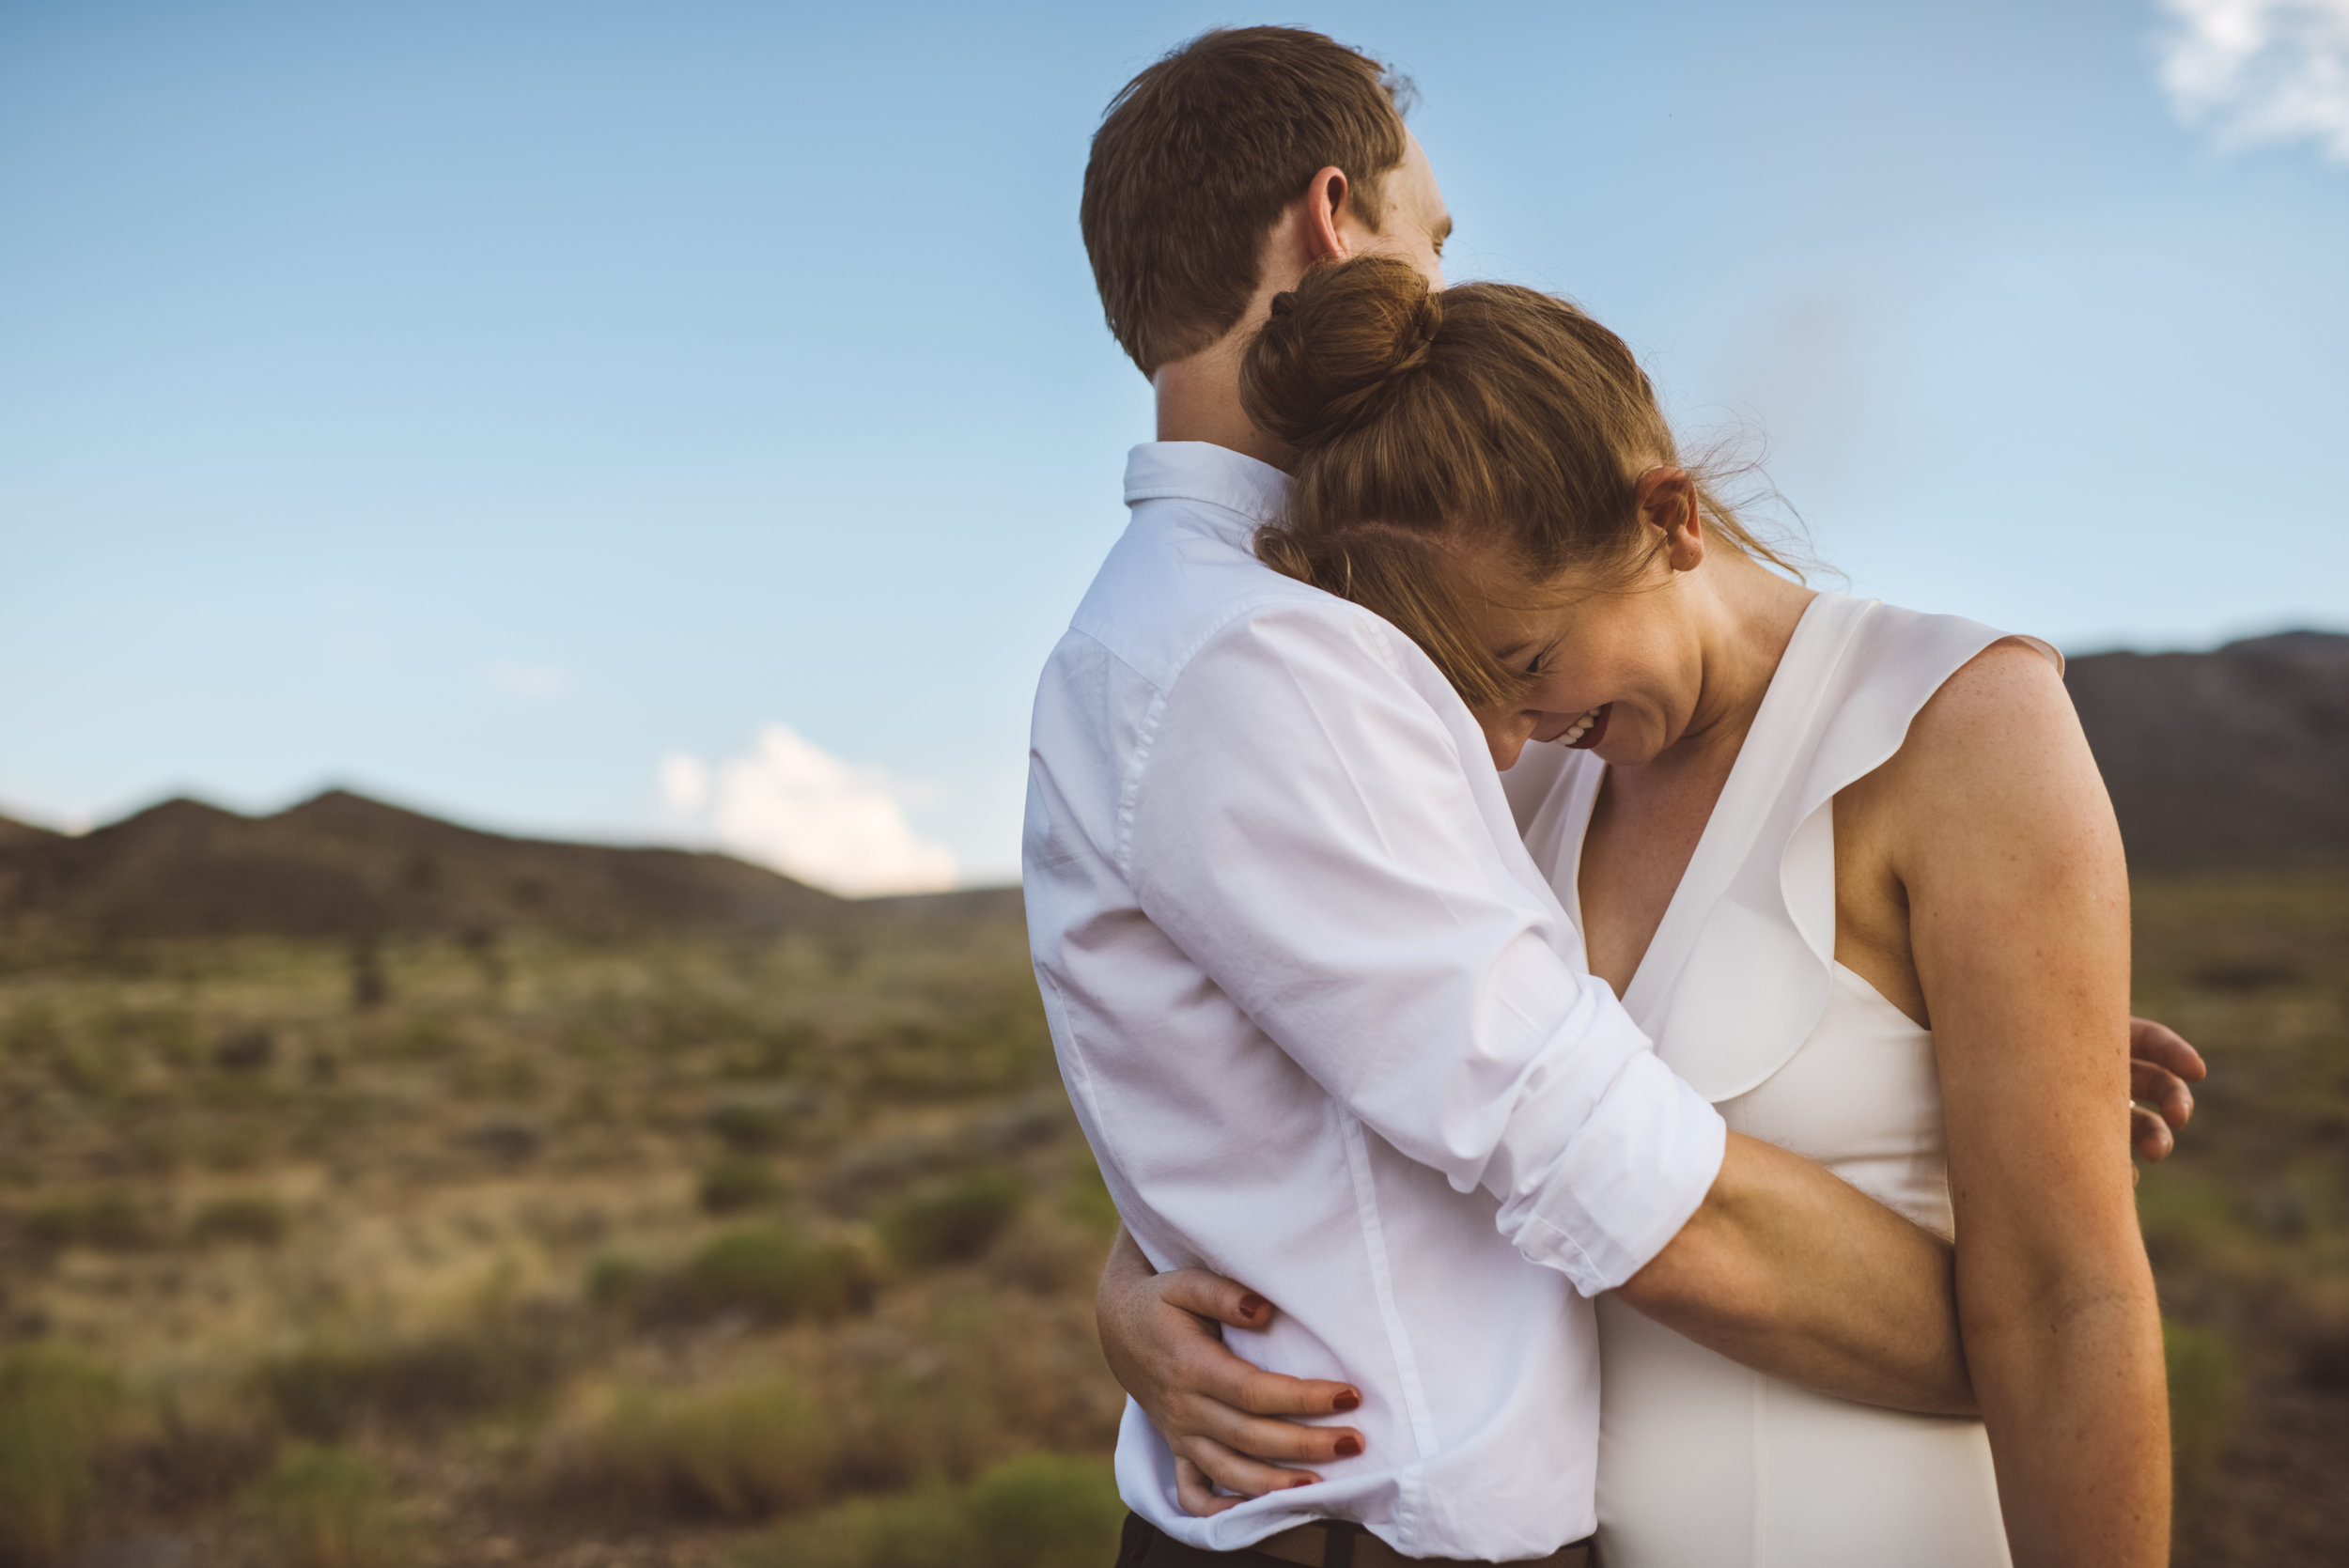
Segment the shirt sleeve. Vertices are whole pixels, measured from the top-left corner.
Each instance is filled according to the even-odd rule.
[[[1128,794],[1124,861],[1144,912],[1283,1050],[1368,1128],[1463,1191],[1481,1185],[1500,1201],[1499,1228],[1528,1259],[1562,1270],[1585,1296],[1618,1286],[1654,1257],[1697,1209],[1719,1172],[1726,1136],[1719,1114],[1660,1063],[1609,987],[1579,968],[1579,941],[1554,898],[1521,878],[1505,858],[1468,768],[1490,769],[1433,705],[1453,698],[1430,667],[1415,681],[1404,662],[1421,656],[1346,607],[1299,604],[1242,616],[1194,655],[1160,700]]]

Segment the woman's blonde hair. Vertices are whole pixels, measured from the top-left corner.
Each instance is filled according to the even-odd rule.
[[[1648,380],[1623,341],[1567,301],[1517,286],[1476,283],[1437,292],[1411,265],[1372,256],[1318,268],[1272,303],[1270,317],[1243,359],[1240,393],[1251,418],[1299,452],[1286,515],[1257,534],[1255,551],[1270,567],[1369,607],[1418,642],[1472,707],[1502,705],[1521,693],[1529,677],[1501,662],[1477,637],[1478,608],[1494,602],[1490,590],[1470,587],[1468,561],[1501,567],[1533,595],[1570,567],[1634,576],[1661,541],[1641,520],[1636,492],[1643,471],[1682,463]],[[1748,530],[1701,476],[1696,484],[1703,524],[1713,538],[1799,576],[1797,567]]]

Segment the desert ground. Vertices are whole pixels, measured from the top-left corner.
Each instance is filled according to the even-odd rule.
[[[1015,908],[998,903],[950,921],[855,922],[764,937],[612,941],[467,934],[360,941],[187,936],[0,954],[0,1561],[122,1568],[408,1565],[1106,1565],[1120,1513],[1106,1470],[1119,1404],[1092,1338],[1090,1286],[1115,1218],[1059,1089]],[[2178,1561],[2274,1567],[2338,1561],[2349,1524],[2349,874],[2147,878],[2137,889],[2139,1004],[2193,1037],[2214,1066],[2183,1152],[2142,1180],[2139,1206],[2169,1315],[2180,1495]]]

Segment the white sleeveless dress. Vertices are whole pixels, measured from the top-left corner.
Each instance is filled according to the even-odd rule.
[[[1858,975],[1836,963],[1832,797],[1894,754],[1914,715],[1952,673],[2004,634],[1970,622],[1824,593],[1804,613],[1707,825],[1624,1000],[1664,1060],[1720,1110],[1732,1128],[1812,1158],[1919,1224],[1953,1234],[1933,1039]],[[1602,1429],[1598,1468],[1599,1555],[1606,1568],[1980,1568],[2010,1562],[1985,1432],[1980,1421],[1913,1416],[1822,1397],[1730,1362],[1608,1296],[1600,1298]],[[1579,855],[1605,766],[1591,753],[1533,746],[1505,778],[1531,851],[1579,922]]]

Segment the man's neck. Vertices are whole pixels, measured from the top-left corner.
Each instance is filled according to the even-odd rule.
[[[1288,446],[1255,426],[1243,411],[1238,392],[1238,356],[1229,338],[1188,357],[1161,366],[1154,377],[1158,441],[1205,442],[1230,449],[1286,471],[1294,458]]]

